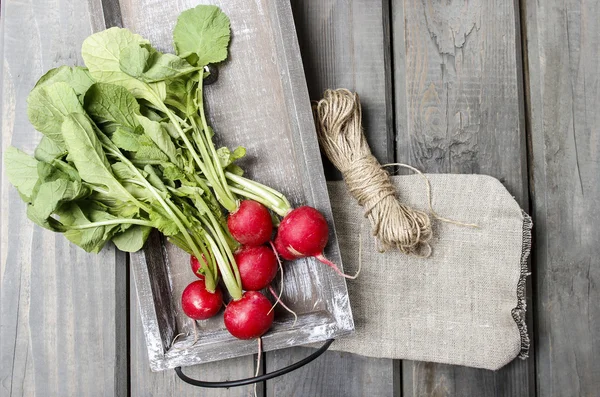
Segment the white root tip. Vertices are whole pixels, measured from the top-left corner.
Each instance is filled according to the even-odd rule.
[[[286,310],[291,313],[294,317],[294,321],[292,325],[292,327],[296,325],[298,318],[297,314],[280,300],[278,297],[276,292],[272,286],[271,287],[270,285],[269,290],[276,300],[276,304],[278,303]],[[272,310],[274,309],[275,305],[270,309]]]
[[[341,276],[345,278],[354,280],[355,279],[359,276],[361,270],[362,264],[360,260],[359,261],[359,267],[357,271],[353,276],[343,273],[338,267],[338,266],[323,256],[323,254],[320,254],[314,257],[317,259],[321,262],[329,266],[337,273]]]

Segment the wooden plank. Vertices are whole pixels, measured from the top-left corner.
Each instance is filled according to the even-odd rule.
[[[429,172],[478,173],[491,175],[500,179],[526,210],[528,199],[526,164],[526,152],[521,74],[519,15],[515,1],[470,1],[438,2],[415,0],[393,0],[392,4],[397,147],[397,160]],[[406,396],[451,396],[455,395],[474,396],[531,396],[534,392],[534,359],[526,361],[517,360],[496,372],[429,363],[403,361],[403,391]]]
[[[600,112],[600,28],[597,23],[600,19],[600,6],[598,2],[549,0],[543,2],[523,1],[526,26],[528,116],[532,150],[532,168],[534,221],[536,225],[535,245],[537,297],[536,295],[537,390],[539,396],[596,396],[600,387],[600,306],[600,250],[598,243],[600,236],[600,176],[600,164],[598,160],[600,149]]]
[[[361,0],[352,2],[337,0],[293,0],[292,7],[307,81],[311,99],[319,99],[325,89],[343,87],[358,91],[361,96],[366,133],[374,153],[382,162],[393,161],[392,119],[389,62],[386,52],[389,48],[388,10],[386,1],[373,1]],[[282,378],[267,382],[267,395],[272,396],[306,396],[311,395],[334,396],[352,396],[365,395],[388,396],[394,395],[394,380],[398,381],[398,366],[388,359],[370,359],[346,353],[328,352],[308,366],[289,374]],[[267,371],[278,369],[302,359],[314,350],[307,348],[293,348],[266,354]],[[325,170],[328,178],[339,178],[339,173],[332,172],[331,166]]]
[[[267,396],[326,396],[330,397],[367,396],[394,396],[394,371],[400,370],[391,360],[383,359],[375,359],[344,352],[328,351],[315,361],[291,373],[267,382]],[[272,371],[299,361],[315,350],[310,348],[292,348],[279,353],[267,353],[267,371]]]
[[[36,227],[26,217],[25,206],[2,174],[1,185],[0,247],[1,280],[0,359],[1,394],[10,396],[31,395],[45,396],[88,395],[121,396],[127,395],[127,354],[124,336],[126,332],[125,256],[109,246],[98,255],[89,255],[69,243],[64,237]],[[98,2],[51,0],[24,2],[7,0],[2,2],[3,47],[2,94],[2,153],[11,144],[31,153],[41,136],[28,123],[26,111],[26,97],[36,81],[47,69],[65,64],[81,64],[79,49],[84,38],[105,25]]]
[[[295,23],[311,100],[319,100],[327,88],[347,88],[359,93],[363,112],[363,124],[368,141],[374,155],[382,162],[389,162],[394,160],[393,121],[391,73],[389,17],[388,0],[357,0],[349,2],[345,0],[291,0]],[[334,172],[334,168],[325,157],[327,179],[341,179],[340,175]]]

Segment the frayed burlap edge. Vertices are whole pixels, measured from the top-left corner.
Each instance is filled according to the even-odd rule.
[[[511,313],[513,318],[517,325],[520,334],[521,346],[518,357],[521,359],[526,359],[529,353],[530,343],[526,321],[526,279],[530,274],[528,267],[528,259],[531,251],[532,239],[532,229],[533,225],[531,217],[522,210],[523,218],[523,240],[520,265],[520,277],[517,286],[517,299],[518,297],[517,307],[513,309]]]

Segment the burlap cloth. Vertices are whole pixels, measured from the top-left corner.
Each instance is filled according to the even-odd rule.
[[[433,207],[440,216],[459,221],[478,224],[480,228],[471,228],[432,220],[434,224],[434,237],[431,244],[433,250],[429,259],[408,256],[395,251],[380,253],[370,231],[370,227],[355,199],[350,196],[344,182],[328,182],[328,188],[345,272],[352,275],[358,267],[360,237],[362,246],[362,270],[357,280],[347,280],[356,329],[352,336],[337,340],[330,348],[373,357],[416,360],[460,365],[496,370],[519,356],[526,358],[529,342],[525,321],[525,281],[530,244],[531,220],[499,181],[489,176],[473,175],[437,174],[427,176],[431,182]],[[428,211],[425,183],[420,175],[391,177],[401,200],[418,209]]]

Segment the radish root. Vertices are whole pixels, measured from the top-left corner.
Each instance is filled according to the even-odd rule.
[[[353,280],[357,278],[360,273],[362,265],[361,261],[359,259],[359,267],[355,275],[351,276],[344,273],[339,269],[337,265],[326,258],[325,258],[323,254],[318,255],[314,257],[319,260],[321,262],[329,266],[337,273],[343,277]],[[359,257],[361,254],[361,244],[359,244]]]
[[[194,339],[190,345],[186,347],[182,347],[174,349],[173,348],[178,338],[183,335],[189,335],[189,333],[180,333],[175,336],[170,345],[170,351],[179,351],[191,348],[192,347],[197,343],[198,339],[197,327],[197,323],[196,320],[193,320],[194,338]]]
[[[277,303],[278,303],[286,310],[291,313],[294,317],[294,321],[292,325],[292,328],[297,323],[298,317],[296,313],[286,305],[277,297],[277,293],[271,285],[269,289],[272,295],[276,298],[276,302],[271,309],[272,311]]]
[[[280,292],[278,296],[274,294],[276,299],[275,303],[269,312],[269,314],[280,301],[283,307],[283,303],[281,301],[281,297],[283,293],[283,290],[284,276],[282,263],[278,253],[272,241],[268,241],[277,259],[281,275],[281,280],[280,284],[281,288]],[[270,289],[271,293],[273,293],[273,290],[271,286]]]
[[[258,339],[257,337],[258,343],[258,347],[257,364],[255,374],[254,376],[256,377],[259,375],[260,369],[261,360],[262,352],[262,339],[260,336]],[[254,397],[257,397],[257,383],[254,383]]]
[[[285,309],[289,312],[294,316],[294,321],[292,327],[297,323],[298,317],[296,313],[286,305],[285,305],[281,299],[283,293],[284,277],[284,272],[281,260],[273,243],[270,240],[270,244],[277,258],[278,263],[281,274],[280,292],[277,294],[273,287],[269,285],[269,290],[274,297],[275,297],[276,301],[273,305],[268,313],[274,310],[275,306],[279,303]]]

